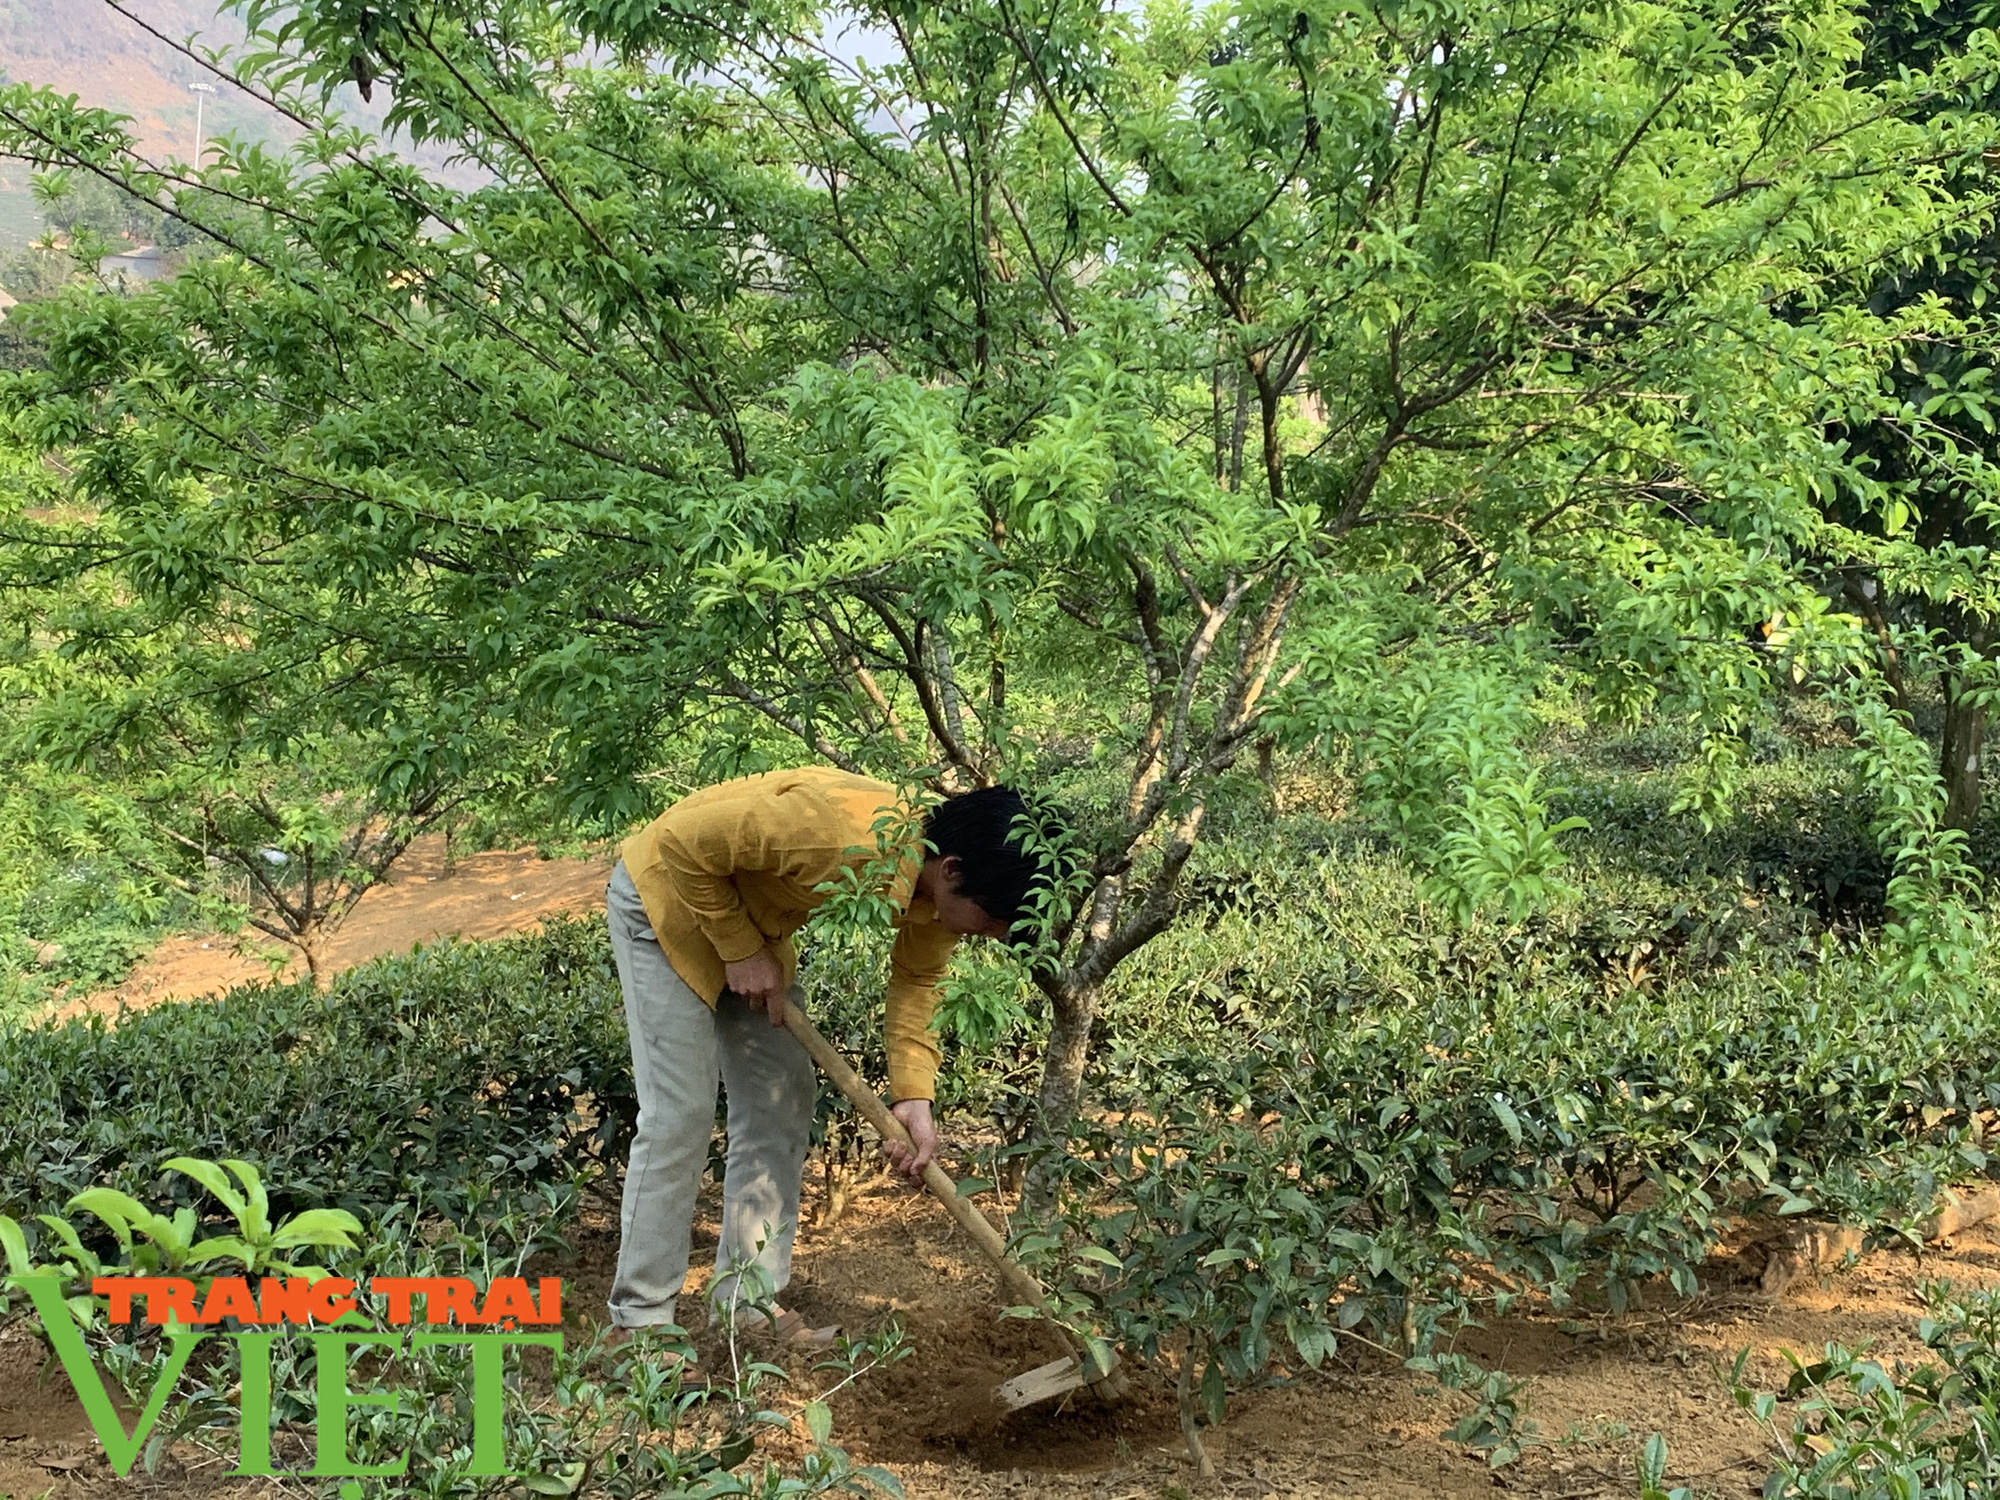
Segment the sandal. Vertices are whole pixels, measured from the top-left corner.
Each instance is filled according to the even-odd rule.
[[[843,1332],[839,1324],[814,1328],[796,1311],[784,1310],[774,1319],[759,1309],[751,1308],[738,1315],[735,1323],[738,1330],[794,1347],[827,1347],[835,1343]]]

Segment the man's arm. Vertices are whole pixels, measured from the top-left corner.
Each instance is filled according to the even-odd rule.
[[[921,923],[899,930],[891,955],[891,976],[885,999],[885,1038],[891,1084],[892,1110],[911,1133],[914,1153],[892,1143],[888,1149],[893,1164],[913,1180],[921,1177],[924,1166],[934,1157],[938,1145],[931,1109],[935,1077],[941,1062],[941,1052],[931,1026],[938,998],[937,987],[947,968],[958,939],[935,923]]]

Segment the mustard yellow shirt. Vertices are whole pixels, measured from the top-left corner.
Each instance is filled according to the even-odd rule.
[[[877,821],[900,810],[894,786],[828,768],[811,767],[750,776],[707,787],[683,799],[624,842],[620,854],[673,970],[712,1007],[726,985],[724,964],[750,957],[768,942],[789,986],[797,970],[792,935],[827,897],[814,887],[883,858]],[[898,911],[885,1006],[885,1037],[893,1099],[931,1099],[941,1055],[930,1025],[937,1001],[937,989],[958,939],[940,925],[932,902],[913,893],[924,851],[918,822],[886,892]]]

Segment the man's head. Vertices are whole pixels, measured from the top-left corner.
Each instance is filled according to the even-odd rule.
[[[1004,940],[1029,912],[1032,893],[1050,878],[1044,859],[1023,850],[1017,821],[1028,811],[1022,796],[1011,788],[994,786],[948,798],[929,812],[925,834],[934,851],[925,862],[936,874],[927,884],[941,924],[958,935],[978,934]]]

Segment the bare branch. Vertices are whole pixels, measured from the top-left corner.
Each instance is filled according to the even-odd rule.
[[[863,774],[861,765],[843,752],[824,734],[765,695],[760,693],[732,673],[726,673],[722,684],[726,693],[758,711],[805,743],[825,760],[841,769],[854,774]]]

